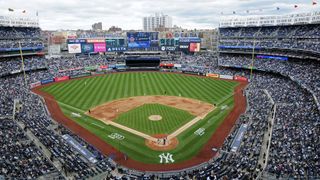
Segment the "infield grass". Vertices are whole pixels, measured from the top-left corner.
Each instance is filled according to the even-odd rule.
[[[122,114],[114,120],[115,122],[121,124],[139,131],[150,135],[159,134],[170,134],[194,118],[195,116],[191,115],[189,112],[171,107],[159,104],[145,104],[130,111]],[[149,115],[159,115],[163,118],[158,121],[149,120]]]

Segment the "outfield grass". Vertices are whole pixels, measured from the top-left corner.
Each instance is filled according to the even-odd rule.
[[[182,133],[178,136],[179,144],[177,148],[168,152],[173,154],[174,162],[181,162],[191,158],[198,153],[201,148],[208,140],[214,132],[231,110],[233,106],[233,91],[238,83],[193,76],[187,76],[180,74],[168,74],[153,72],[123,73],[100,76],[84,79],[73,80],[55,84],[42,88],[42,90],[51,94],[55,97],[65,115],[98,136],[103,140],[135,160],[150,164],[159,163],[159,159],[158,155],[162,153],[148,148],[145,144],[144,139],[112,126],[107,126],[102,122],[87,116],[83,112],[88,110],[88,109],[112,100],[134,96],[151,95],[163,95],[166,90],[166,95],[175,96],[180,96],[190,98],[197,99],[217,105],[216,109],[212,112],[204,119],[200,121]],[[141,119],[138,120],[123,122],[130,127],[139,126],[144,126],[145,122],[137,122]],[[122,135],[126,138],[120,141],[112,139],[107,136],[114,132]],[[200,136],[193,133],[200,128],[205,128],[205,134]],[[161,131],[146,126],[142,129],[149,129],[151,134],[155,134]],[[71,117],[72,112],[80,113],[83,117],[79,118]],[[132,114],[127,116],[127,120],[134,119],[138,116],[139,112],[137,115]],[[228,109],[220,110],[224,105],[228,106]],[[175,126],[171,123],[170,127]]]
[[[118,123],[134,129],[139,131],[150,135],[159,134],[170,134],[186,123],[196,117],[186,111],[167,106],[159,104],[145,104],[130,111],[122,114],[117,118],[114,121]],[[153,121],[149,120],[149,115],[161,115],[162,119],[159,121]]]

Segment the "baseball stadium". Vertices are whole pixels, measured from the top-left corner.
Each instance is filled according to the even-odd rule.
[[[256,6],[253,2],[233,2],[233,10],[221,3],[217,3],[219,13],[214,13],[214,17],[220,17],[216,27],[210,20],[210,28],[183,28],[172,24],[173,19],[188,27],[194,23],[201,27],[206,11],[201,15],[190,13],[171,12],[172,16],[161,13],[143,17],[139,14],[133,14],[121,23],[130,30],[125,30],[115,25],[106,30],[99,21],[86,30],[87,23],[97,21],[90,14],[99,13],[105,6],[97,7],[96,1],[83,5],[81,1],[62,3],[56,14],[62,13],[64,21],[54,20],[49,14],[55,7],[44,4],[40,6],[47,10],[31,12],[15,0],[10,3],[0,2],[6,12],[0,15],[0,179],[38,179],[69,180],[82,179],[97,180],[104,179],[173,180],[188,179],[201,180],[235,180],[320,179],[320,29],[320,13],[317,2],[287,1]],[[72,14],[85,7],[94,6],[98,12],[85,12],[76,18]],[[194,7],[202,7],[208,10],[214,10],[204,2],[194,2]],[[142,19],[142,28],[136,28],[133,16]],[[105,24],[116,23],[119,17],[113,16],[113,20],[101,18]],[[109,5],[120,11],[121,1]],[[31,0],[30,4],[36,7],[40,4]],[[147,7],[148,1],[140,2]],[[163,4],[155,2],[161,8]],[[140,8],[136,4],[131,7]]]

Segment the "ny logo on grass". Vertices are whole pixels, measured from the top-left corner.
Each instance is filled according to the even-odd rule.
[[[160,163],[173,163],[174,161],[174,159],[172,157],[173,155],[169,153],[163,153],[159,155],[160,161]]]

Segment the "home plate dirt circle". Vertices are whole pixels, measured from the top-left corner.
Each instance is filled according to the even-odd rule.
[[[151,149],[158,151],[166,151],[175,149],[178,146],[179,142],[177,138],[176,137],[169,139],[167,139],[167,136],[169,135],[163,134],[157,134],[152,136],[158,139],[158,141],[156,142],[146,139],[145,142],[145,144]]]
[[[154,121],[158,121],[162,119],[162,116],[158,115],[151,115],[147,118],[149,118],[149,120]]]

